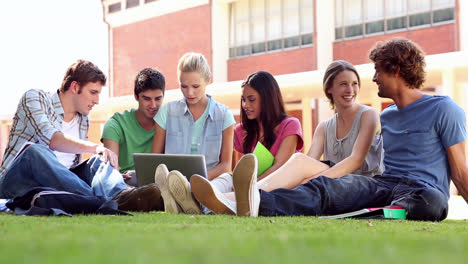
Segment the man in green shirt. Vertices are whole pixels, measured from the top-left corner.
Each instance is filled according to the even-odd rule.
[[[150,68],[145,68],[139,72],[135,79],[134,92],[135,99],[138,101],[138,109],[134,109],[127,110],[122,113],[115,113],[105,124],[101,140],[106,148],[110,149],[118,155],[119,169],[126,179],[128,184],[132,185],[136,185],[136,178],[131,179],[134,174],[127,172],[135,169],[133,159],[133,153],[151,153],[154,134],[155,132],[155,124],[154,117],[158,111],[162,103],[165,90],[165,79],[161,72]]]

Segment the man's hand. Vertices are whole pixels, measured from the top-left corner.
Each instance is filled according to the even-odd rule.
[[[107,148],[106,148],[102,145],[98,145],[96,148],[96,154],[100,154],[103,156],[104,162],[108,163],[107,162],[109,161],[112,166],[118,170],[119,166],[118,161],[118,156],[113,152]]]
[[[464,198],[467,203],[468,201],[468,167],[466,163],[465,147],[466,141],[464,141],[447,148],[446,147],[447,155],[451,171],[451,178],[453,182],[457,188],[460,195]]]
[[[122,173],[122,177],[126,180],[132,179],[132,176],[131,175],[126,173]]]

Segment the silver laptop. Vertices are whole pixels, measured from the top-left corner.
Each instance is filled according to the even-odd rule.
[[[205,159],[204,155],[182,154],[166,154],[144,153],[135,153],[133,154],[138,186],[145,186],[143,185],[154,183],[155,171],[158,165],[165,164],[170,172],[172,170],[177,170],[189,179],[194,174],[200,175],[206,178],[207,174]]]

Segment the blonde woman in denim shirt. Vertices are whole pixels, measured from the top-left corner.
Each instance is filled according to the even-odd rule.
[[[178,78],[184,98],[167,104],[161,108],[155,117],[156,125],[156,130],[153,142],[153,153],[180,154],[201,154],[205,156],[208,173],[208,179],[212,180],[221,174],[231,170],[233,147],[233,139],[235,119],[231,111],[224,105],[217,102],[210,96],[206,94],[206,87],[211,81],[211,75],[210,68],[205,57],[198,53],[185,53],[178,62]],[[200,209],[192,197],[189,184],[185,176],[176,171],[167,172],[167,166],[161,165],[156,169],[155,180],[161,190],[166,212],[177,213],[181,211],[188,213],[200,213]]]

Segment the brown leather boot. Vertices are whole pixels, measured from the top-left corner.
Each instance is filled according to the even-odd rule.
[[[128,211],[138,211],[143,212],[164,210],[164,206],[163,202],[161,198],[161,193],[158,186],[155,184],[151,184],[140,187],[124,190],[113,199],[117,201],[119,210]]]

